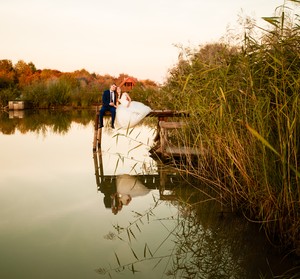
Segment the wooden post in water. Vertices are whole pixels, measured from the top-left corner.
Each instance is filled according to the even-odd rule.
[[[99,127],[99,116],[100,112],[98,106],[96,109],[96,113],[94,129],[94,134],[93,147],[93,151],[96,151],[97,147],[100,148],[101,148],[102,136],[102,128]],[[107,111],[104,115],[106,116],[110,116],[111,114],[111,113]]]
[[[102,152],[100,148],[98,151],[94,151],[93,154],[94,164],[97,187],[100,188],[101,184],[103,181],[104,177],[104,173],[102,157]]]
[[[102,136],[102,128],[98,127],[97,139],[98,143],[98,148],[101,148]]]
[[[94,132],[93,147],[93,151],[96,151],[97,147],[101,147],[101,130],[103,129],[99,128],[99,110],[97,106],[96,108],[96,112],[94,128]],[[98,146],[97,144],[98,141]]]
[[[94,124],[94,131],[93,146],[93,151],[96,151],[97,139],[97,135],[99,123],[99,114],[96,110],[96,114]],[[96,109],[98,110],[97,107]]]

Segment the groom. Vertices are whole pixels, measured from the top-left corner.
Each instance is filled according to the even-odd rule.
[[[115,83],[113,83],[110,87],[110,89],[103,92],[102,99],[102,106],[99,112],[99,117],[100,127],[101,129],[104,125],[103,124],[103,118],[105,114],[106,111],[110,111],[111,115],[111,126],[114,130],[114,124],[116,112],[116,96],[115,91],[117,87]]]

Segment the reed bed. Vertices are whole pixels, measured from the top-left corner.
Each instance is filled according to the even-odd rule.
[[[206,151],[199,155],[197,166],[192,162],[185,166],[186,171],[198,178],[208,181],[223,192],[223,197],[227,203],[244,214],[248,219],[259,223],[274,243],[291,249],[300,255],[300,162],[300,120],[299,116],[300,110],[299,92],[300,86],[300,48],[299,17],[287,13],[288,8],[286,3],[279,9],[277,17],[265,18],[270,24],[270,30],[264,30],[260,38],[256,39],[250,36],[251,32],[245,32],[241,45],[232,45],[219,43],[202,46],[198,50],[182,49],[178,63],[170,72],[167,82],[159,93],[164,105],[170,108],[189,111],[190,115],[186,122],[188,126],[183,133],[177,133],[173,141],[181,145],[198,147]],[[297,5],[300,1],[291,1]]]

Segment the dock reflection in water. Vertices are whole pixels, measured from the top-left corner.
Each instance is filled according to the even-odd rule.
[[[149,194],[151,190],[158,190],[159,198],[165,200],[170,199],[174,199],[173,190],[175,186],[175,183],[180,177],[173,168],[169,173],[165,171],[163,165],[158,164],[157,166],[159,174],[153,174],[131,175],[127,174],[113,175],[104,175],[103,162],[101,149],[93,153],[93,157],[95,169],[95,173],[97,188],[104,196],[103,201],[106,208],[111,208],[113,213],[116,214],[121,210],[124,205],[128,205],[132,199],[132,198]]]

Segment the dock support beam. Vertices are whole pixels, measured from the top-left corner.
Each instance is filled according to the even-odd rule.
[[[95,121],[94,128],[94,132],[93,147],[93,151],[96,151],[97,147],[100,148],[101,146],[102,133],[102,129],[99,126],[99,110],[97,106],[96,111]]]

